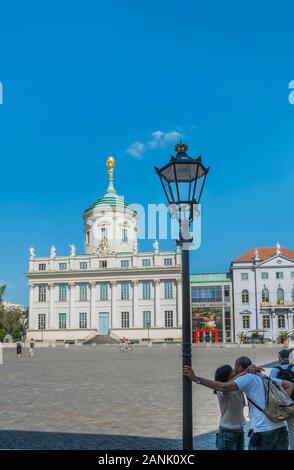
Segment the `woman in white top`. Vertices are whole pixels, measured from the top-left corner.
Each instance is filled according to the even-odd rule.
[[[214,391],[218,399],[221,416],[219,426],[219,430],[216,436],[216,446],[218,450],[244,450],[244,430],[243,428],[246,421],[243,412],[245,404],[245,401],[243,393],[239,391],[226,392]],[[233,377],[234,373],[232,367],[229,365],[225,365],[218,368],[215,373],[215,380],[221,382],[228,382]]]

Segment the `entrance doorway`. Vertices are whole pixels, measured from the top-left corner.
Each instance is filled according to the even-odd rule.
[[[101,335],[108,335],[109,333],[109,313],[107,312],[99,312],[98,315],[98,319],[97,332]]]
[[[218,343],[219,338],[219,334],[218,330],[204,329],[196,329],[195,332],[195,341],[196,343],[203,342],[209,342],[209,343],[213,342]]]

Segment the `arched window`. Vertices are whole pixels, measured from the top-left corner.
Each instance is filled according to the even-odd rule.
[[[247,291],[246,289],[242,291],[242,303],[249,303],[249,294],[248,289]]]
[[[265,287],[262,291],[262,302],[269,302],[269,290],[266,288]]]
[[[278,288],[277,291],[277,299],[278,303],[284,302],[284,290],[282,288]]]

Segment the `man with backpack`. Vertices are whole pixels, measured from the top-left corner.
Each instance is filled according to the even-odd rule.
[[[250,416],[252,431],[249,444],[249,450],[288,450],[289,442],[287,426],[285,419],[294,415],[294,403],[289,397],[293,392],[294,384],[290,382],[277,379],[270,379],[262,374],[256,373],[259,369],[252,365],[246,371],[242,372],[231,381],[225,383],[201,378],[196,375],[190,366],[185,366],[183,372],[184,375],[196,383],[221,392],[240,391],[244,392],[249,402]]]
[[[272,378],[276,378],[294,383],[294,364],[289,364],[289,355],[292,350],[282,349],[278,354],[279,365],[271,369],[270,376]],[[287,419],[287,423],[289,435],[289,442],[290,450],[294,450],[294,416]]]

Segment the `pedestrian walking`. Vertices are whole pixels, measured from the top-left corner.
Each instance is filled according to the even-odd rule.
[[[22,346],[21,341],[18,341],[16,347],[16,356],[17,358],[21,358],[22,352]]]
[[[34,350],[35,344],[33,338],[30,341],[29,353],[29,357],[32,358],[34,357]]]
[[[287,349],[283,349],[278,353],[278,357],[279,365],[271,369],[270,374],[270,378],[277,378],[282,380],[286,380],[294,383],[294,363],[289,364],[289,359],[290,353],[293,353],[292,350]],[[287,423],[289,435],[289,446],[290,450],[294,450],[294,416],[287,420]],[[292,362],[292,356],[291,359]]]

